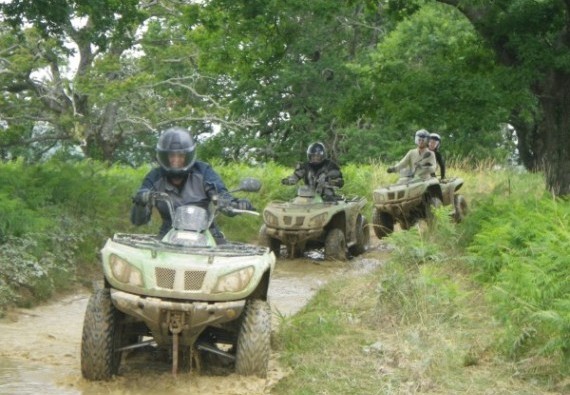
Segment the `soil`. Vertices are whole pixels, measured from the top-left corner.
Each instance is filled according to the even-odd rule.
[[[271,356],[268,377],[264,379],[238,376],[222,368],[217,372],[208,375],[195,373],[172,375],[170,364],[157,362],[151,353],[130,356],[126,363],[122,365],[120,375],[109,382],[88,382],[82,378],[80,370],[80,346],[84,313],[90,292],[86,290],[62,298],[50,304],[31,309],[22,309],[13,312],[0,322],[0,394],[79,394],[88,395],[105,394],[114,395],[141,394],[182,394],[195,393],[214,395],[270,394],[272,387],[289,372],[279,364],[276,352]],[[270,301],[274,315],[273,332],[278,327],[280,317],[293,314],[300,310],[321,286],[337,275],[355,274],[373,269],[383,262],[379,258],[367,259],[365,255],[344,263],[324,261],[321,255],[315,254],[294,260],[282,259],[278,260],[270,288]],[[382,245],[373,247],[378,252]]]

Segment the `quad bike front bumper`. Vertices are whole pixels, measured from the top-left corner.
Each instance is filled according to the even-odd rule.
[[[283,244],[288,245],[297,244],[302,243],[309,240],[318,240],[322,238],[325,232],[324,229],[314,229],[306,230],[302,229],[290,230],[267,227],[267,235],[272,238],[280,240]]]
[[[234,320],[242,314],[246,301],[242,300],[221,302],[184,301],[166,300],[160,298],[141,296],[117,290],[111,288],[111,298],[114,306],[135,321],[143,321],[152,333],[155,341],[160,345],[169,344],[171,340],[172,324],[174,320],[179,331],[181,344],[191,345],[205,327],[217,325]]]

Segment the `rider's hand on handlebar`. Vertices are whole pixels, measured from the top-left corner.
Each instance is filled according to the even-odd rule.
[[[150,201],[151,192],[148,190],[140,190],[132,199],[133,203],[139,205],[143,206],[147,205]]]
[[[292,177],[286,177],[281,180],[282,185],[294,185],[298,182]]]
[[[249,199],[234,199],[231,204],[233,208],[241,210],[254,211],[255,209]]]

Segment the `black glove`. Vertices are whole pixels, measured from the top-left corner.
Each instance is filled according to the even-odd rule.
[[[232,205],[235,209],[253,211],[255,210],[249,199],[236,199],[232,201]]]
[[[297,182],[297,180],[292,177],[286,177],[281,180],[281,183],[284,185],[295,185]]]
[[[396,172],[396,168],[394,167],[388,167],[387,169],[387,173],[394,173]]]
[[[150,201],[150,191],[148,190],[142,190],[138,192],[137,192],[135,196],[132,199],[133,203],[139,205],[143,206],[147,205]]]

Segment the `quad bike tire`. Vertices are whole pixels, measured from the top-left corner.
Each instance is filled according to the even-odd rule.
[[[453,218],[456,223],[463,221],[468,212],[468,205],[466,200],[464,196],[460,194],[458,194],[454,196],[454,209]]]
[[[267,228],[265,224],[261,226],[258,237],[258,241],[261,246],[267,247],[273,252],[276,257],[280,257],[280,252],[281,244],[280,240],[270,237],[267,233]]]
[[[435,218],[433,210],[438,208],[442,206],[442,201],[438,197],[432,196],[427,199],[425,210],[426,210],[426,212],[425,217],[429,227],[432,227],[435,223]]]
[[[344,232],[338,228],[333,228],[328,231],[326,236],[325,241],[324,251],[325,259],[330,260],[339,260],[341,261],[346,260],[346,240]]]
[[[109,288],[97,289],[90,297],[86,310],[83,327],[81,349],[81,371],[84,378],[92,381],[101,380],[105,381],[109,380],[118,373],[121,361],[122,353],[115,351],[122,346],[123,335],[120,322],[122,317],[122,313],[116,309],[112,303]]]
[[[270,352],[271,316],[271,311],[268,302],[256,299],[247,301],[245,306],[237,341],[235,369],[237,374],[247,376],[255,375],[264,379],[267,375]]]
[[[349,251],[353,256],[357,256],[363,254],[369,249],[370,245],[370,230],[367,219],[361,215],[359,215],[356,222],[355,236],[356,242],[350,249]]]
[[[394,229],[394,219],[392,215],[388,213],[381,211],[374,207],[373,212],[373,219],[374,231],[377,237],[381,239],[387,236],[392,233],[393,233]]]

